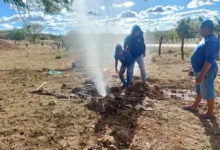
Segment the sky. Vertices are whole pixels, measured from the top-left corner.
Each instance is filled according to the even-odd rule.
[[[149,31],[157,30],[164,31],[169,30],[175,28],[177,21],[181,19],[186,17],[195,18],[202,16],[206,19],[213,19],[214,16],[220,16],[220,0],[148,0],[147,2],[143,0],[75,0],[71,8],[76,11],[73,13],[67,12],[66,10],[62,10],[58,15],[45,15],[37,5],[30,5],[30,12],[22,12],[21,16],[22,15],[26,23],[38,23],[44,25],[44,33],[49,33],[59,35],[65,35],[68,31],[73,30],[84,32],[108,32],[118,34],[125,33],[129,33],[133,25],[138,24],[142,29],[144,31],[151,30]],[[10,30],[14,28],[22,28],[23,23],[16,10],[12,5],[3,3],[3,0],[0,0],[0,30]],[[90,11],[100,14],[96,16],[87,14]]]

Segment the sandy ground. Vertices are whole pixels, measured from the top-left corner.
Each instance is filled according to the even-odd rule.
[[[81,98],[68,100],[62,99],[58,99],[52,96],[32,94],[31,92],[41,84],[46,81],[45,88],[50,91],[67,95],[71,94],[71,89],[84,81],[81,70],[69,70],[72,61],[78,57],[77,52],[65,52],[62,50],[53,49],[51,46],[31,45],[28,48],[21,44],[18,50],[0,50],[0,98],[0,149],[5,150],[12,149],[21,150],[25,149],[54,150],[112,150],[117,149],[121,150],[125,149],[130,150],[146,150],[150,149],[155,150],[209,150],[207,149],[220,150],[220,129],[219,125],[220,121],[220,104],[216,102],[216,120],[200,120],[197,114],[193,114],[182,110],[182,106],[192,102],[187,101],[183,101],[177,97],[171,97],[153,101],[154,106],[152,111],[137,111],[130,109],[117,109],[117,113],[113,114],[102,114],[95,110],[91,110],[86,107],[89,102],[86,98]],[[155,48],[149,48],[146,60],[148,76],[148,82],[150,86],[157,86],[162,90],[167,88],[193,90],[193,78],[187,75],[190,68],[189,60],[189,56],[192,49],[186,51],[187,56],[185,61],[180,59],[180,50],[176,48],[167,48],[162,51],[161,57],[157,56],[157,52]],[[55,69],[63,71],[63,75],[48,75],[48,69]],[[217,96],[219,96],[219,83],[220,79],[217,76],[216,87]],[[206,104],[201,104],[200,113],[205,112],[206,108]],[[60,54],[61,59],[54,59]],[[115,76],[113,80],[118,82]],[[64,83],[66,88],[62,88]]]

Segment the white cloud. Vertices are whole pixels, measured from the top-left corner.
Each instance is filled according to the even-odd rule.
[[[220,2],[220,0],[212,0],[215,2]]]
[[[5,24],[7,23],[3,24],[0,24],[0,30],[9,30],[13,29],[13,26],[9,24]]]
[[[126,2],[122,4],[112,4],[113,8],[123,8],[121,7],[129,8],[135,5],[135,3],[133,2]]]
[[[137,17],[137,13],[129,10],[128,11],[124,11],[119,14],[118,17],[125,18],[132,18]]]
[[[192,0],[187,6],[187,8],[195,8],[206,5],[210,5],[215,4],[210,0]],[[215,1],[217,0],[213,0]]]
[[[159,6],[152,7],[146,10],[140,12],[139,15],[142,19],[147,18],[149,18],[150,15],[166,15],[170,14],[171,15],[175,13],[173,12],[179,12],[177,11],[181,10],[185,8],[181,6],[172,5],[164,6],[157,5]]]
[[[185,7],[175,6],[177,5],[169,6],[171,5],[166,6],[162,6],[158,5],[159,6],[152,7],[146,10],[147,13],[157,13],[170,12],[177,11],[182,9]]]
[[[104,6],[100,6],[101,11],[102,10],[105,10],[107,8]]]
[[[212,19],[214,15],[215,16],[218,16],[219,14],[219,12],[217,11],[213,11],[205,9],[199,9],[197,10],[187,11],[185,12],[177,13],[176,16],[181,16],[179,17],[184,18],[189,17],[193,19],[198,17],[203,16],[205,18],[207,18]]]

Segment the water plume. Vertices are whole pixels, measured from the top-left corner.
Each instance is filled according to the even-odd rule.
[[[82,13],[89,9],[88,8],[87,6],[90,4],[85,1],[87,0],[76,0],[74,4],[77,5],[77,9],[78,9],[80,13],[79,15],[82,21],[82,24],[81,31],[87,32],[85,34],[85,36],[80,36],[80,42],[83,46],[82,47],[82,53],[83,61],[85,62],[86,70],[86,71],[91,79],[95,85],[97,90],[101,96],[106,96],[107,94],[106,89],[106,85],[105,78],[103,72],[101,68],[101,62],[99,57],[102,57],[100,53],[98,51],[101,47],[97,46],[99,45],[98,42],[100,40],[95,39],[94,33],[96,32],[94,27],[91,27],[89,19],[90,16],[88,14]]]

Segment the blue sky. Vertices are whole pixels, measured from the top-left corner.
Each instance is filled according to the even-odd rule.
[[[70,13],[63,10],[60,14],[56,15],[46,15],[34,4],[30,5],[31,12],[22,12],[22,16],[26,21],[26,23],[38,23],[42,24],[45,28],[43,33],[62,34],[66,34],[70,29],[81,31],[103,32],[124,33],[128,33],[133,25],[136,24],[140,25],[144,31],[149,30],[168,30],[175,27],[176,22],[181,19],[186,17],[195,18],[199,16],[203,16],[205,18],[213,19],[214,16],[220,16],[220,0],[149,0],[147,3],[143,0],[75,0],[72,7],[77,12],[73,13]],[[17,13],[13,6],[3,3],[3,0],[0,0],[0,30],[3,30],[17,28],[21,28],[23,23]],[[100,16],[93,16],[87,14],[88,11],[92,11],[97,12],[101,14]]]

